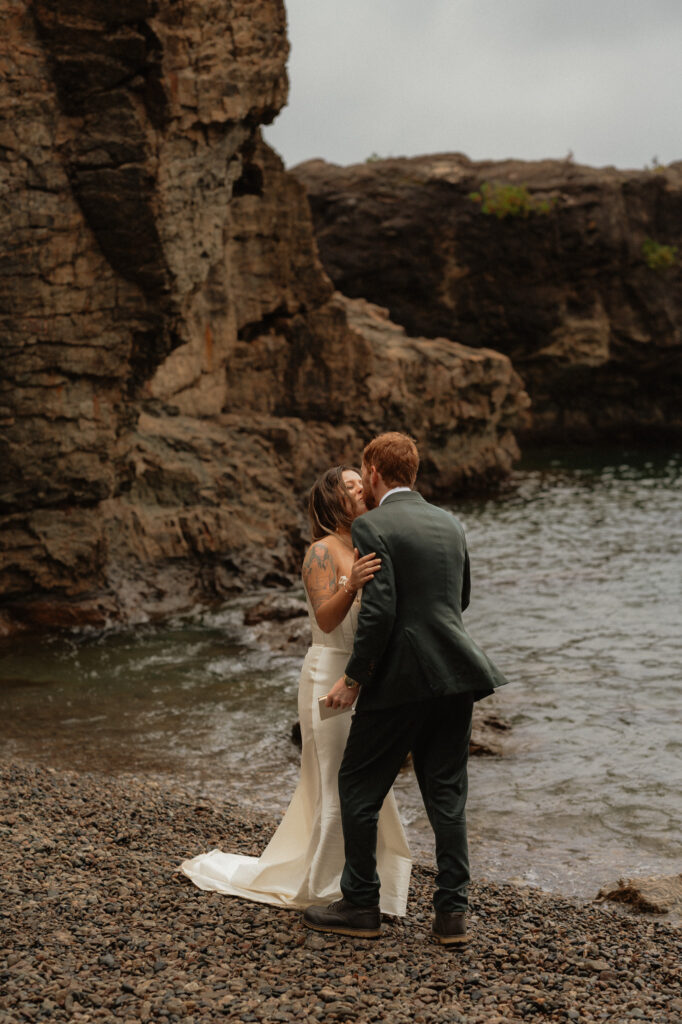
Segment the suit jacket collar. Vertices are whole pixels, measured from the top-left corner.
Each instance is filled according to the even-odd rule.
[[[383,508],[394,502],[406,501],[411,502],[418,501],[422,502],[425,500],[419,492],[411,490],[412,491],[400,491],[393,494],[390,494],[385,498],[380,507]]]

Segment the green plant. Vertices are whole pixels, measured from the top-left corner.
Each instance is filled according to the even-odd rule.
[[[650,238],[646,238],[642,245],[642,256],[647,266],[652,270],[659,271],[668,269],[676,265],[677,261],[677,247],[669,245],[662,244]]]
[[[645,170],[655,173],[661,174],[665,174],[666,168],[664,164],[661,164],[657,157],[658,156],[654,156],[650,164],[645,165]]]
[[[556,199],[538,199],[531,195],[527,187],[493,182],[483,182],[478,192],[469,193],[469,199],[480,205],[481,212],[502,219],[509,217],[522,217],[527,218],[531,213],[548,214],[556,203]]]
[[[383,159],[385,159],[375,152],[374,151],[371,155],[366,158],[365,163],[371,163],[380,161]]]

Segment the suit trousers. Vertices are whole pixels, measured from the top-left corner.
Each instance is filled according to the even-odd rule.
[[[437,872],[434,906],[437,911],[456,912],[467,910],[468,901],[469,866],[465,809],[467,796],[467,768],[473,701],[469,694],[434,698],[386,709],[358,709],[354,714],[339,774],[339,789],[346,861],[341,879],[341,892],[350,903],[363,907],[378,906],[380,883],[376,868],[377,820],[384,800],[410,751],[425,808],[435,835]]]

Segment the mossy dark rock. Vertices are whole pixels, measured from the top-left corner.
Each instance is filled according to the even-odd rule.
[[[337,289],[379,304],[412,335],[450,338],[470,346],[491,348],[509,355],[531,396],[533,416],[530,432],[535,439],[584,440],[605,439],[681,439],[682,430],[682,162],[638,172],[580,166],[568,160],[475,162],[460,154],[379,160],[344,168],[315,159],[292,169],[308,191],[321,258]]]

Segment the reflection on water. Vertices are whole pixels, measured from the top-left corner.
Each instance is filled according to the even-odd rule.
[[[473,593],[466,626],[513,682],[493,699],[513,724],[505,758],[472,761],[469,810],[473,867],[477,876],[511,879],[589,895],[620,874],[669,874],[680,870],[680,752],[679,704],[682,670],[682,642],[680,630],[682,457],[643,457],[621,452],[588,463],[584,449],[575,456],[537,456],[516,475],[513,488],[493,500],[456,502],[455,510],[466,527],[472,559]],[[296,712],[296,687],[300,658],[267,651],[253,630],[243,626],[243,608],[255,602],[253,594],[218,612],[203,613],[161,629],[149,626],[105,634],[12,641],[0,647],[0,733],[5,751],[65,766],[177,776],[207,795],[223,795],[278,812],[285,807],[296,781],[299,754],[288,737]],[[430,851],[430,836],[413,777],[405,773],[398,782],[398,797],[417,853]]]

